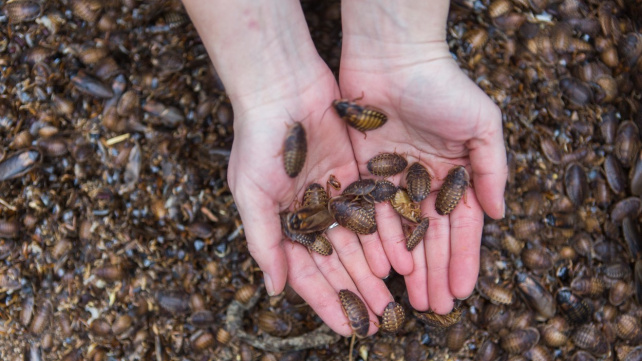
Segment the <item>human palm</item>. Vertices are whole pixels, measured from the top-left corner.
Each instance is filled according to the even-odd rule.
[[[390,118],[382,128],[363,134],[351,128],[349,132],[361,176],[369,176],[365,165],[372,156],[384,152],[394,152],[404,155],[410,163],[421,162],[433,177],[431,194],[421,203],[422,215],[430,217],[430,225],[424,241],[410,254],[405,248],[401,221],[389,204],[377,205],[378,234],[392,266],[401,274],[405,274],[409,300],[415,309],[446,313],[452,309],[454,299],[467,297],[472,291],[476,280],[479,262],[479,251],[484,211],[493,218],[501,218],[503,214],[503,192],[507,169],[499,110],[485,94],[461,72],[446,50],[442,55],[426,60],[397,64],[386,59],[366,59],[359,57],[357,53],[345,52],[341,63],[340,82],[343,97],[364,97],[360,102],[381,108]],[[447,216],[439,216],[434,209],[436,196],[448,172],[456,164],[465,165],[471,176],[473,187],[468,189],[464,201]],[[396,184],[405,185],[404,175],[396,175],[390,179]]]
[[[350,335],[351,331],[344,318],[337,294],[340,289],[350,289],[361,295],[367,303],[372,319],[376,319],[375,312],[380,314],[392,297],[381,279],[369,269],[364,253],[355,234],[338,226],[326,232],[334,248],[333,255],[327,256],[311,253],[301,245],[283,241],[278,213],[295,207],[297,199],[301,200],[305,187],[314,182],[324,184],[331,173],[346,185],[358,178],[358,170],[345,124],[339,119],[323,115],[333,100],[338,97],[338,88],[332,74],[328,71],[319,71],[320,77],[307,79],[311,86],[295,92],[281,89],[269,93],[275,100],[237,110],[235,122],[235,139],[228,169],[228,180],[244,223],[249,251],[265,273],[266,288],[273,293],[280,293],[286,281],[299,293],[331,328],[344,335]],[[308,149],[304,168],[296,178],[290,178],[284,171],[282,147],[288,128],[295,121],[300,121],[306,130]],[[381,254],[386,274],[390,267],[385,254]],[[274,97],[280,91],[282,96]],[[373,334],[376,328],[370,327]]]

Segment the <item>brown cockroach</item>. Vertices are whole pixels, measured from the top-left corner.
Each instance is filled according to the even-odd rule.
[[[385,180],[378,180],[375,185],[375,189],[372,192],[373,201],[377,203],[389,200],[393,198],[397,190],[397,186],[395,186],[392,182]]]
[[[355,199],[355,196],[340,196],[331,198],[328,204],[328,209],[336,221],[342,226],[358,234],[371,234],[376,232],[377,227],[374,204],[368,202],[364,200]]]
[[[288,129],[286,137],[284,141],[283,152],[284,167],[288,176],[292,178],[296,177],[302,169],[304,165],[307,153],[307,143],[305,130],[301,122],[294,122]]]
[[[411,165],[407,170],[406,179],[407,190],[410,197],[414,202],[420,202],[429,195],[431,187],[431,177],[430,175],[424,166],[417,162]]]
[[[592,308],[588,302],[573,294],[569,288],[564,287],[558,290],[555,296],[561,312],[571,324],[578,325],[586,322],[589,320],[592,313]]]
[[[317,234],[313,243],[307,247],[308,249],[317,253],[324,256],[328,256],[333,253],[333,249],[332,245],[324,233]]]
[[[323,231],[333,223],[334,221],[328,210],[328,208],[322,205],[312,205],[308,206],[305,206],[295,211],[285,213],[285,222],[286,226],[290,231],[290,233],[314,233]]]
[[[394,302],[390,302],[386,307],[383,312],[382,321],[379,327],[386,332],[395,333],[399,331],[403,325],[405,321],[405,312],[402,305],[398,303]]]
[[[461,320],[462,312],[462,308],[455,308],[449,313],[445,315],[441,315],[430,311],[426,312],[422,312],[414,311],[415,316],[421,321],[427,324],[428,326],[440,329],[445,329],[455,324]]]
[[[428,228],[429,228],[429,217],[423,217],[419,223],[412,232],[407,236],[406,245],[408,251],[412,251],[424,238]]]
[[[464,166],[455,166],[449,170],[447,177],[445,179],[437,196],[435,206],[437,213],[441,215],[447,215],[454,209],[465,194],[467,188],[470,184],[470,177]]]
[[[311,183],[306,189],[303,196],[303,206],[320,205],[327,206],[328,199],[329,199],[327,191],[320,184],[316,183]]]
[[[413,223],[417,223],[421,222],[421,212],[419,203],[412,202],[406,190],[400,187],[397,190],[395,194],[391,200],[391,204],[393,208],[397,213]]]
[[[375,156],[368,161],[367,166],[368,171],[372,174],[376,176],[388,177],[397,174],[401,172],[406,168],[407,164],[407,160],[402,156],[396,153],[382,153]]]
[[[363,198],[371,202],[375,202],[371,194],[376,188],[376,184],[375,180],[371,179],[362,179],[354,182],[349,185],[343,190],[342,195],[351,195]]]
[[[368,105],[362,106],[353,101],[346,99],[333,100],[332,105],[338,115],[350,126],[365,134],[366,131],[373,130],[383,126],[387,121],[387,115],[380,110]]]
[[[352,341],[350,347],[350,359],[352,359],[352,354],[355,338],[356,337],[363,338],[367,336],[369,328],[370,322],[368,311],[366,306],[362,299],[353,292],[343,288],[339,293],[340,302],[344,313],[348,319],[350,327],[353,331]]]

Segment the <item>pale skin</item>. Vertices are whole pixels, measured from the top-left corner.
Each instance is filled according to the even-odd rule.
[[[392,268],[405,277],[410,303],[416,310],[445,314],[453,308],[453,299],[468,297],[475,286],[479,265],[479,251],[484,212],[494,219],[504,216],[503,195],[507,172],[500,111],[486,95],[460,71],[448,52],[445,35],[448,0],[409,0],[381,2],[369,0],[342,0],[343,42],[339,85],[314,48],[299,2],[295,0],[274,2],[185,0],[185,5],[225,86],[235,112],[235,137],[228,172],[228,180],[244,224],[249,251],[263,271],[268,294],[279,294],[288,282],[332,329],[345,336],[352,333],[338,301],[338,290],[349,288],[365,300],[373,322],[393,298],[383,281]],[[303,246],[283,240],[278,213],[292,208],[294,199],[301,199],[304,188],[312,182],[325,183],[330,174],[334,174],[344,187],[361,176],[371,178],[365,166],[367,160],[378,153],[394,151],[404,155],[410,163],[420,161],[434,177],[432,193],[421,205],[424,215],[432,218],[424,241],[410,254],[405,248],[401,220],[387,203],[376,205],[378,233],[361,237],[341,227],[332,228],[327,234],[336,251],[329,257],[309,253]],[[361,103],[375,105],[386,112],[390,119],[382,128],[363,134],[347,126],[333,111],[325,111],[335,98],[357,98],[364,94]],[[437,216],[434,205],[437,192],[453,163],[466,165],[475,187],[467,190],[466,204],[461,204],[448,216]],[[308,135],[308,156],[303,171],[295,178],[289,178],[284,171],[281,151],[287,128],[295,120],[302,122]],[[403,186],[402,175],[388,179]],[[372,323],[370,335],[378,330]]]

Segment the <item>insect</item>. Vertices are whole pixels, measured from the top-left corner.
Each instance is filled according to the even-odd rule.
[[[19,177],[27,173],[39,162],[42,157],[41,153],[36,150],[29,149],[29,150],[20,151],[10,156],[0,163],[0,181],[12,179]]]
[[[352,353],[354,344],[355,336],[361,338],[366,337],[368,332],[370,320],[369,319],[368,311],[365,304],[361,299],[361,298],[351,291],[346,289],[344,289],[339,291],[339,297],[343,311],[348,319],[350,327],[353,331],[353,335],[350,348],[350,359],[352,359]]]
[[[428,172],[424,166],[416,162],[409,167],[407,172],[406,177],[407,190],[410,197],[414,202],[419,202],[426,198],[429,195],[431,186],[431,178]]]
[[[424,217],[416,228],[412,232],[412,233],[407,236],[406,245],[408,251],[412,251],[423,239],[429,226],[429,218]]]
[[[455,208],[461,199],[470,183],[470,177],[464,166],[456,166],[450,170],[437,196],[435,205],[437,213],[440,215],[447,215]]]
[[[338,100],[334,100],[332,104],[338,115],[350,126],[365,134],[366,131],[377,129],[385,124],[388,119],[387,115],[375,108],[367,105],[363,106],[347,99],[340,99]]]
[[[383,312],[381,325],[379,327],[383,330],[390,333],[394,333],[398,332],[403,325],[405,321],[405,312],[402,305],[398,303],[394,302],[390,302],[386,307]]]
[[[373,200],[378,203],[386,201],[392,199],[397,191],[397,187],[392,182],[385,180],[377,180],[376,183],[375,188],[372,193]]]
[[[589,321],[593,310],[590,304],[583,299],[573,294],[569,288],[564,287],[557,291],[555,296],[562,315],[572,324],[578,325]]]
[[[328,194],[329,195],[331,194],[330,189],[333,188],[336,190],[340,190],[341,188],[341,184],[339,180],[332,174],[331,174],[328,179],[326,183],[326,191]]]
[[[375,190],[376,184],[373,179],[364,179],[362,180],[358,180],[354,182],[349,185],[343,190],[342,195],[353,195],[359,197],[361,197],[369,202],[375,202],[371,194]]]
[[[305,130],[303,126],[300,122],[294,122],[294,124],[289,127],[284,143],[283,150],[284,167],[287,174],[292,178],[296,177],[300,172],[304,165],[307,153],[307,143]]]
[[[375,211],[374,204],[348,196],[339,196],[330,199],[328,206],[329,211],[337,222],[342,226],[359,234],[371,234],[375,232],[377,227],[375,216]]]
[[[408,220],[414,223],[419,223],[421,220],[421,215],[420,208],[419,204],[411,201],[409,196],[407,192],[404,188],[398,188],[395,194],[391,200],[391,204],[393,208],[399,214]]]
[[[330,243],[328,239],[322,232],[316,235],[313,243],[307,247],[308,249],[324,256],[330,256],[333,252],[332,244]]]
[[[306,189],[303,196],[303,206],[316,205],[321,205],[326,206],[328,201],[328,193],[320,184],[316,183],[311,183]]]
[[[425,323],[429,326],[440,329],[444,329],[449,327],[460,321],[462,314],[462,308],[456,308],[449,313],[445,315],[441,315],[430,311],[424,313],[422,312],[414,311],[415,316],[421,321]]]
[[[285,214],[285,225],[290,233],[313,233],[323,231],[333,223],[334,221],[327,208],[323,205],[311,205],[309,206],[305,206],[293,212],[289,212]]]
[[[408,163],[406,159],[402,156],[398,154],[394,153],[382,153],[368,160],[367,167],[368,171],[372,174],[378,176],[388,177],[399,173],[403,171],[406,167]]]
[[[512,291],[501,285],[495,283],[492,277],[483,277],[479,278],[476,286],[477,291],[485,298],[486,298],[495,304],[499,304],[508,305],[512,304],[514,300],[514,296]]]

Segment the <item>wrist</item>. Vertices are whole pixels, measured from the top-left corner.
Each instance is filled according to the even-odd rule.
[[[374,61],[397,59],[415,62],[420,59],[427,60],[439,58],[449,54],[448,47],[446,43],[446,24],[449,4],[449,0],[434,0],[428,1],[406,0],[376,3],[368,0],[344,0],[342,4],[343,34],[343,49],[342,60],[354,58],[370,59]]]
[[[255,104],[267,104],[285,97],[297,94],[310,78],[321,75],[324,71],[323,64],[314,47],[298,0],[290,0],[275,2],[255,2],[248,0],[233,1],[185,0],[184,3],[233,104],[240,109],[251,107]]]

